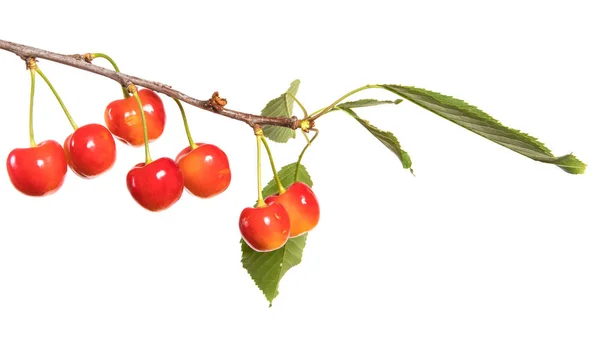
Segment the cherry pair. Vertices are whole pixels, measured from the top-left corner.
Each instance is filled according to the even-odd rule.
[[[320,216],[319,204],[313,191],[309,186],[301,182],[294,182],[285,192],[266,197],[263,204],[259,204],[255,207],[247,207],[240,213],[239,226],[242,236],[248,245],[253,249],[260,252],[274,251],[284,246],[288,239],[300,236],[313,229],[318,223]]]
[[[63,146],[54,140],[48,140],[28,148],[17,148],[10,152],[7,159],[7,170],[11,181],[14,187],[23,194],[31,196],[44,196],[52,194],[62,187],[69,166],[73,172],[83,178],[93,178],[109,170],[113,165],[116,159],[116,146],[112,135],[104,126],[97,124],[89,124],[78,128],[66,138]]]
[[[127,187],[133,198],[143,207],[151,211],[159,211],[167,209],[174,204],[181,198],[184,188],[190,193],[201,198],[208,198],[218,195],[227,189],[231,180],[231,174],[227,155],[219,148],[211,144],[196,143],[193,148],[188,146],[181,151],[174,160],[167,157],[163,157],[150,162],[137,164],[127,175]]]

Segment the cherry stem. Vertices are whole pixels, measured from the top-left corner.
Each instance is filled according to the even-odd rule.
[[[266,205],[265,201],[264,200],[262,191],[261,168],[261,139],[263,138],[262,134],[262,130],[261,129],[260,133],[256,132],[257,148],[257,166],[258,194],[257,207],[265,207]]]
[[[301,163],[301,161],[305,153],[308,148],[313,142],[319,134],[319,130],[317,129],[312,129],[310,130],[315,131],[315,135],[311,138],[303,149],[299,156],[298,160],[296,164],[295,176],[294,177],[294,182],[298,182],[299,171],[299,167]]]
[[[120,72],[120,71],[115,61],[109,56],[105,54],[101,53],[91,53],[92,59],[95,58],[102,58],[108,61],[112,65],[115,72]],[[123,93],[124,98],[126,99],[130,97],[130,95],[127,89],[123,86],[121,86]]]
[[[367,89],[376,88],[382,88],[378,85],[373,85],[369,84],[358,88],[351,91],[345,94],[341,97],[328,106],[319,110],[315,111],[317,112],[312,113],[308,119],[309,121],[313,121],[320,117],[321,116],[331,111],[336,105],[352,95],[359,92]]]
[[[277,171],[272,154],[267,142],[266,138],[262,134],[261,136],[261,140],[263,143],[267,152],[274,177],[275,180],[279,190],[279,195],[283,194],[287,190],[283,187],[278,175]]]
[[[132,84],[128,85],[128,90],[132,93],[136,100],[138,104],[141,114],[143,129],[144,138],[145,156],[145,165],[151,164],[152,160],[150,153],[148,138],[148,132],[145,113],[143,107],[142,103],[140,98],[136,87]]]
[[[77,124],[75,123],[73,119],[62,100],[60,96],[53,86],[49,80],[39,68],[40,67],[36,67],[36,72],[41,76],[48,86],[52,92],[59,103],[65,114],[69,122],[74,130],[77,130],[78,128]]]
[[[177,104],[180,110],[182,117],[186,134],[191,150],[193,150],[197,148],[198,147],[195,143],[191,135],[191,133],[189,127],[188,122],[184,108],[178,98],[173,98],[173,99]]]
[[[33,147],[32,148],[37,146],[34,136],[33,119],[34,96],[35,94],[35,78],[36,74],[34,70],[30,68],[31,80],[30,95],[29,118],[29,127],[30,147]]]
[[[303,111],[304,117],[305,119],[308,115],[307,111],[301,102],[291,93],[287,92],[287,94],[291,96],[301,109]]]

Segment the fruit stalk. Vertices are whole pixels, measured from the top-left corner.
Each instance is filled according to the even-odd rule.
[[[267,152],[274,177],[275,180],[279,190],[279,194],[281,194],[285,193],[285,188],[283,187],[278,175],[277,171],[272,154],[267,141],[265,137],[261,134],[260,138],[265,147],[265,148]]]
[[[267,205],[264,201],[262,190],[261,169],[261,139],[264,138],[262,129],[258,128],[255,128],[255,132],[257,145],[257,186],[258,192],[257,203],[257,207],[264,207]]]
[[[299,171],[299,167],[301,163],[301,161],[305,153],[308,148],[313,142],[319,134],[319,129],[310,129],[315,132],[315,134],[308,142],[303,149],[299,156],[298,160],[296,164],[295,176],[294,177],[294,182],[298,182]]]
[[[141,113],[141,117],[142,121],[144,138],[145,158],[145,165],[151,164],[152,160],[150,153],[148,138],[148,131],[147,126],[146,119],[142,103],[137,90],[136,86],[133,84],[129,84],[127,88],[130,93],[134,96],[136,100]]]
[[[101,53],[92,53],[91,55],[91,59],[98,58],[102,58],[106,60],[112,65],[115,72],[120,73],[120,71],[115,61],[109,56],[105,54]],[[121,85],[123,96],[126,99],[130,97],[128,90],[125,87]]]
[[[35,79],[36,75],[35,68],[37,66],[34,59],[28,59],[27,66],[30,72],[31,77],[30,92],[29,116],[29,129],[30,147],[37,147],[34,136],[33,117],[34,97],[35,93]]]
[[[190,147],[191,151],[197,148],[197,146],[192,137],[191,134],[189,127],[188,122],[184,108],[180,101],[176,98],[172,98],[177,104],[180,110],[182,117],[185,130],[186,134]]]
[[[74,130],[77,130],[78,126],[77,126],[62,100],[60,96],[44,73],[40,70],[40,68],[36,66],[35,71],[41,76],[48,86],[52,92],[59,103],[65,114],[69,122]]]

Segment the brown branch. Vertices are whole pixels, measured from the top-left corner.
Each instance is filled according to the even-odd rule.
[[[172,88],[168,85],[161,83],[140,78],[111,70],[89,63],[84,55],[66,55],[11,42],[0,39],[0,49],[14,53],[27,62],[29,58],[38,59],[44,59],[83,70],[112,79],[125,87],[131,84],[138,85],[180,100],[193,106],[227,117],[244,122],[251,126],[258,125],[269,125],[280,126],[295,129],[300,128],[300,123],[297,117],[288,118],[284,116],[278,117],[269,117],[241,112],[224,108],[226,100],[220,97],[216,91],[209,100],[200,100],[189,96]]]

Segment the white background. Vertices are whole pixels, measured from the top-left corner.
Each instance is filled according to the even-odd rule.
[[[202,100],[218,90],[235,110],[259,113],[266,102],[284,92],[296,77],[302,81],[298,96],[312,112],[350,90],[368,83],[394,83],[417,86],[459,97],[481,108],[505,124],[536,136],[558,155],[572,152],[589,165],[585,176],[569,175],[554,166],[535,162],[481,138],[409,103],[359,110],[360,115],[385,130],[393,131],[413,159],[416,178],[402,168],[398,160],[354,120],[339,112],[317,121],[322,134],[304,158],[322,207],[322,221],[309,236],[302,264],[286,274],[272,309],[240,264],[238,212],[255,202],[255,137],[247,125],[187,106],[195,139],[217,144],[229,154],[234,179],[227,192],[212,200],[198,200],[187,194],[167,212],[149,213],[133,202],[125,186],[126,171],[143,159],[143,150],[119,145],[116,167],[99,179],[83,180],[70,173],[58,194],[40,199],[24,197],[11,187],[6,172],[0,172],[0,351],[306,351],[311,350],[422,351],[600,351],[600,267],[598,102],[600,73],[597,35],[600,31],[594,1],[410,2],[372,1],[328,3],[262,1],[164,2],[13,2],[3,5],[0,35],[4,39],[63,53],[105,52],[127,73],[166,83]],[[122,94],[114,81],[42,60],[40,66],[55,85],[79,125],[103,121],[104,106]],[[21,59],[8,52],[0,52],[1,101],[0,156],[29,143],[27,125],[29,76]],[[35,112],[36,140],[55,139],[61,142],[72,130],[43,80],[38,80]],[[153,157],[174,156],[187,144],[176,105],[165,96],[168,121],[163,137],[151,146]],[[272,143],[278,168],[295,160],[305,141],[299,138],[284,146]],[[355,97],[396,98],[385,92],[369,91]]]

